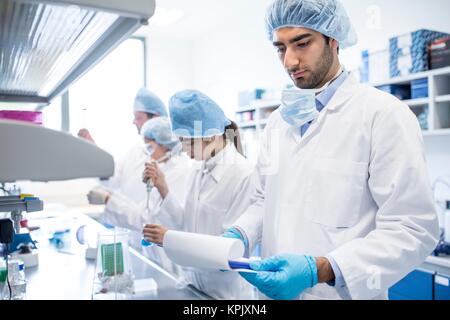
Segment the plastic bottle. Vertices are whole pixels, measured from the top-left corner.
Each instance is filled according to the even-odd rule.
[[[24,268],[24,262],[19,259],[12,259],[8,261],[8,278],[10,283],[11,291],[10,295],[9,288],[6,284],[4,287],[3,294],[3,299],[9,300],[11,294],[11,300],[21,300],[25,299],[26,289],[26,284]]]

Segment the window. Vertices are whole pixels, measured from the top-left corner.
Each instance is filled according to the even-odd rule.
[[[140,138],[137,133],[137,129],[133,124],[133,102],[138,89],[145,86],[145,68],[144,49],[145,43],[143,38],[132,38],[125,41],[103,60],[71,87],[69,91],[70,119],[70,133],[76,135],[81,128],[88,128],[98,146],[104,149],[117,157],[123,156]]]

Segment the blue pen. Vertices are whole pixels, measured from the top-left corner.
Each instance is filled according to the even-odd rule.
[[[250,266],[249,262],[235,261],[229,261],[229,265],[231,269],[240,269],[253,270]]]

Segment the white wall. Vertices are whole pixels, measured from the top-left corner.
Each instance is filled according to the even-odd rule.
[[[193,87],[194,72],[193,55],[193,41],[189,39],[175,38],[162,38],[152,34],[147,36],[147,58],[148,64],[147,68],[148,78],[148,88],[160,97],[167,106],[169,98],[177,91]]]
[[[240,13],[235,15],[228,20],[218,25],[207,34],[195,41],[195,63],[196,67],[195,78],[195,85],[215,99],[224,109],[230,118],[235,119],[234,112],[238,105],[238,92],[257,88],[282,89],[290,80],[284,71],[271,44],[266,37],[263,17],[267,4],[271,1],[263,0],[258,0],[258,5],[253,1],[246,2],[247,5],[242,4],[239,9]]]
[[[349,70],[357,67],[361,58],[361,51],[365,49],[380,50],[388,47],[388,40],[389,38],[423,28],[450,33],[450,21],[448,18],[448,12],[450,12],[450,1],[446,0],[341,0],[346,8],[358,35],[359,41],[356,46],[343,52],[342,57]]]

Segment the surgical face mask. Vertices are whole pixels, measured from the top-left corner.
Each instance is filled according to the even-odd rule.
[[[287,89],[282,91],[281,105],[279,109],[282,117],[287,123],[293,126],[298,128],[309,122],[314,120],[318,117],[319,113],[316,107],[316,103],[315,99],[317,91],[313,90]]]
[[[296,88],[288,89],[282,91],[281,105],[279,109],[282,117],[287,123],[297,128],[298,128],[311,121],[315,120],[319,115],[316,105],[316,95],[325,90],[329,86],[331,82],[339,76],[342,71],[341,68],[336,76],[322,87],[318,89],[300,89]]]
[[[151,156],[153,154],[154,150],[150,144],[146,144],[145,147],[148,155]]]

